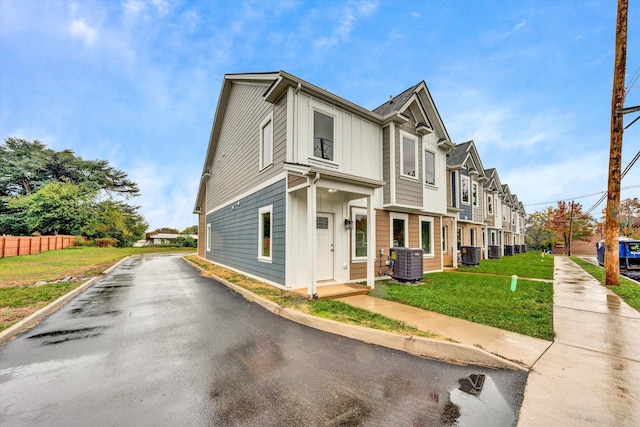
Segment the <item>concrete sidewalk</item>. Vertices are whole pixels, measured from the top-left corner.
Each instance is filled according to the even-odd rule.
[[[566,257],[556,255],[554,281],[554,326],[556,337],[553,344],[534,366],[529,376],[523,404],[521,408],[518,425],[522,427],[555,425],[570,426],[640,426],[640,420],[640,321],[640,314],[603,286]]]

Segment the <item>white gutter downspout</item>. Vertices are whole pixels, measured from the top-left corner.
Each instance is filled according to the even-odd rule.
[[[316,184],[320,177],[320,173],[316,172],[315,176],[307,190],[307,241],[309,245],[308,252],[309,259],[307,265],[309,266],[308,275],[308,293],[312,298],[317,299],[316,284],[316,275],[315,270],[316,262],[316,211],[317,207],[316,194]]]

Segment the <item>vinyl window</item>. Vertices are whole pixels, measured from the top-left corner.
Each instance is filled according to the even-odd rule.
[[[426,217],[420,216],[420,247],[422,248],[424,256],[434,256],[434,219],[430,217]]]
[[[417,173],[418,153],[417,149],[418,145],[417,138],[403,132],[400,133],[401,143],[400,153],[401,157],[401,176],[409,177],[417,179],[418,177]]]
[[[435,179],[435,155],[432,151],[424,150],[424,174],[425,184],[434,185],[436,184]]]
[[[271,262],[272,258],[272,228],[273,220],[272,213],[273,209],[272,205],[270,205],[259,209],[259,237],[258,258],[260,261]]]
[[[271,114],[260,124],[260,170],[265,169],[273,163],[273,115]]]
[[[404,214],[391,214],[390,218],[391,222],[391,241],[390,247],[408,247],[408,215]]]
[[[313,111],[313,157],[331,161],[335,161],[334,150],[334,118],[318,111]]]

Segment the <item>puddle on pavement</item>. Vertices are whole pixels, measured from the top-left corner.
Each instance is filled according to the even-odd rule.
[[[61,330],[37,334],[26,337],[29,339],[35,339],[42,340],[41,345],[54,345],[74,340],[78,340],[100,336],[103,332],[102,331],[109,328],[108,326],[96,326],[98,327],[93,327],[65,330]]]
[[[437,395],[438,400],[444,403],[440,419],[443,424],[458,427],[489,427],[512,426],[516,425],[516,415],[499,391],[491,378],[485,375],[477,376],[472,375],[460,380],[460,386],[448,393],[448,396]]]

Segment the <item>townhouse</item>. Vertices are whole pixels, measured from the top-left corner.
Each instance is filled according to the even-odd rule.
[[[366,109],[288,73],[280,72],[227,74],[224,78],[213,123],[194,208],[199,224],[198,255],[203,258],[284,289],[304,288],[311,297],[319,286],[357,281],[373,287],[375,278],[388,275],[387,262],[392,247],[421,248],[423,272],[442,271],[446,265],[457,265],[458,247],[463,244],[487,248],[490,224],[497,233],[493,243],[500,244],[504,238],[501,217],[492,214],[501,211],[504,192],[497,178],[487,177],[473,142],[456,145],[452,142],[424,81],[409,88],[373,110]],[[489,192],[492,198],[490,222],[486,203]]]

